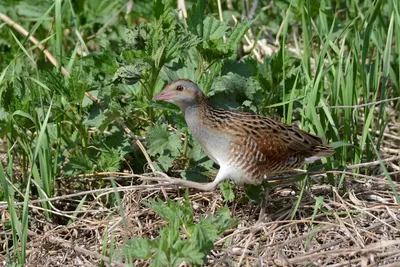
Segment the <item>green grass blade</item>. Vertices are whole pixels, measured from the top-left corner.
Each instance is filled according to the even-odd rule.
[[[55,3],[55,21],[56,37],[56,41],[55,45],[56,51],[56,56],[58,64],[58,69],[61,70],[62,62],[63,51],[62,46],[62,35],[63,37],[62,30],[62,0],[56,0]]]
[[[2,187],[4,191],[4,196],[8,206],[8,211],[10,216],[10,220],[12,232],[13,242],[14,260],[24,265],[25,253],[25,248],[21,248],[21,243],[23,235],[23,232],[20,226],[20,221],[18,218],[18,211],[15,205],[14,190],[9,184],[6,178],[6,173],[3,168],[2,164],[0,164],[0,180]]]
[[[21,49],[26,56],[31,60],[34,66],[36,66],[36,62],[34,60],[22,44],[13,33],[11,30],[10,32],[15,41]]]
[[[77,216],[81,211],[84,204],[85,204],[86,200],[86,196],[87,198],[86,194],[81,200],[76,208],[74,212],[71,216],[72,218],[71,217],[67,224],[69,226],[73,224],[74,223]]]
[[[36,31],[48,17],[49,14],[54,7],[55,3],[53,3],[43,15],[39,18],[32,28],[31,27],[28,34],[25,38],[22,43],[24,46],[28,41],[29,39]]]

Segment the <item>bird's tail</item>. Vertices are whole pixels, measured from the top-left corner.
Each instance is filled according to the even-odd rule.
[[[308,164],[320,159],[326,157],[332,156],[335,152],[333,147],[325,145],[318,145],[320,146],[315,146],[313,149],[313,155],[310,157],[305,158],[305,163]]]

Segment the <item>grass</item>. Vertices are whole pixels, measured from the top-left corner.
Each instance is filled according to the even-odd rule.
[[[375,264],[389,264],[398,261],[399,231],[396,227],[399,215],[400,75],[400,24],[399,5],[393,1],[273,1],[184,1],[188,18],[178,16],[176,1],[135,2],[113,1],[49,1],[39,0],[1,3],[0,23],[0,127],[2,155],[0,205],[4,216],[1,232],[2,247],[6,248],[0,255],[3,264],[52,264],[66,258],[71,265],[80,256],[89,264],[176,266],[184,262],[192,265],[235,264],[306,265]],[[191,78],[202,88],[214,106],[258,113],[273,117],[319,135],[336,148],[335,156],[308,167],[309,173],[285,183],[273,184],[267,209],[267,220],[257,221],[260,188],[241,188],[224,182],[219,190],[209,193],[178,189],[165,183],[148,182],[155,176],[166,175],[199,181],[211,180],[217,171],[188,131],[182,116],[176,107],[152,102],[152,98],[168,82],[177,78]],[[35,244],[57,246],[55,255],[44,254]],[[77,253],[69,257],[70,248]]]

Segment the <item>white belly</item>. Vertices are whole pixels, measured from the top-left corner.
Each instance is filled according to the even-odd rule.
[[[202,132],[204,133],[200,134],[193,132],[193,136],[198,140],[201,145],[201,146],[204,151],[210,158],[211,159],[220,166],[222,166],[228,161],[229,153],[229,147],[230,141],[228,138],[221,136],[223,137],[216,137],[216,136],[212,134],[207,132]]]
[[[244,174],[243,169],[237,168],[233,166],[232,166],[227,165],[222,168],[220,168],[219,173],[220,171],[219,175],[225,179],[229,179],[235,182],[236,184],[241,185],[245,183],[247,184],[251,184],[252,183],[251,180],[247,179],[247,177],[245,173]]]

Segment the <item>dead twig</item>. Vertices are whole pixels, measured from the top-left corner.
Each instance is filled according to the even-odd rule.
[[[60,238],[47,235],[45,235],[44,238],[51,243],[56,244],[65,248],[66,249],[72,249],[77,252],[97,259],[102,261],[109,266],[126,267],[128,267],[128,265],[122,263],[111,259],[94,251],[91,251],[76,245],[75,245],[71,242]],[[28,235],[36,237],[38,237],[38,234],[28,229]]]

